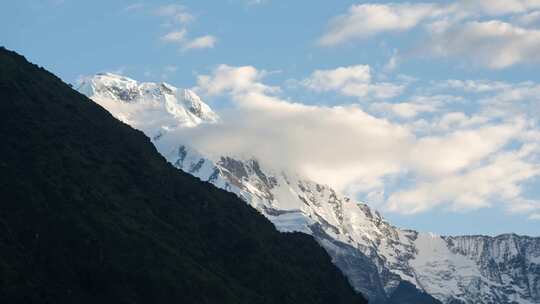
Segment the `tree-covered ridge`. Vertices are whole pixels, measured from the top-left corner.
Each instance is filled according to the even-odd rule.
[[[364,299],[353,291],[344,277],[331,263],[327,253],[309,236],[297,233],[281,234],[262,216],[235,196],[180,172],[167,163],[143,134],[116,120],[110,114],[45,70],[27,62],[23,57],[0,48],[0,221],[0,303],[336,303],[365,303]]]

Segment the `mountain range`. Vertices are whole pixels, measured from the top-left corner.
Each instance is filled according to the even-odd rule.
[[[312,236],[300,233],[281,233],[263,216],[233,194],[176,169],[159,154],[147,136],[114,118],[111,114],[46,70],[30,63],[23,57],[11,51],[0,48],[0,236],[0,303],[198,303],[256,303],[269,304],[326,303],[355,304],[366,303],[363,297],[352,289],[347,280]],[[182,121],[187,125],[197,122],[204,107],[198,107],[194,100],[177,108],[167,103],[164,108],[176,117],[193,114],[192,121]],[[141,92],[114,91],[127,101]],[[158,100],[154,105],[158,107],[169,100]],[[152,89],[163,91],[171,89],[160,86]]]
[[[507,303],[526,304],[540,303],[540,238],[507,234],[494,237],[484,236],[444,236],[398,228],[387,221],[367,204],[347,197],[329,187],[297,173],[278,170],[267,165],[264,159],[233,155],[212,155],[196,150],[182,138],[177,138],[174,131],[180,128],[195,128],[203,124],[220,124],[219,116],[191,90],[179,89],[165,83],[141,83],[123,76],[112,74],[102,74],[87,78],[79,85],[79,90],[111,112],[115,117],[143,131],[151,138],[161,154],[177,168],[235,194],[270,220],[280,232],[301,232],[313,236],[328,253],[355,289],[368,297],[371,303],[420,303],[471,304]],[[160,145],[163,140],[174,145]]]

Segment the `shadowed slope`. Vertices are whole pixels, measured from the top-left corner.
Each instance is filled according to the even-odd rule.
[[[233,195],[176,170],[163,159],[143,134],[118,121],[103,109],[73,90],[53,75],[29,63],[23,57],[0,48],[0,197],[0,303],[365,303],[360,295],[355,294],[341,273],[332,265],[328,256],[311,237],[300,234],[281,234],[260,214]]]

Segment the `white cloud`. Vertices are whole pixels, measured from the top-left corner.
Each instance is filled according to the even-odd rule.
[[[386,32],[402,32],[410,30],[423,23],[452,24],[467,19],[472,19],[486,16],[490,17],[523,14],[520,18],[526,22],[537,18],[537,13],[530,11],[540,8],[540,2],[536,0],[493,0],[489,1],[479,0],[461,0],[444,4],[435,2],[429,3],[395,3],[375,4],[371,3],[352,5],[345,14],[336,17],[331,20],[326,33],[318,40],[321,45],[330,46],[346,42],[355,39],[362,39]]]
[[[327,91],[337,91],[344,95],[349,96],[383,99],[392,98],[401,94],[405,90],[405,85],[384,82],[380,83],[372,83],[371,68],[367,65],[355,65],[357,66],[340,67],[328,70],[317,70],[312,73],[309,78],[301,81],[301,84],[309,89],[320,92]]]
[[[178,23],[183,25],[190,22],[194,20],[195,18],[188,10],[185,6],[176,4],[166,5],[160,6],[155,10],[155,14],[163,17],[167,18],[168,22],[173,23],[171,24]]]
[[[356,106],[342,106],[332,107],[310,106],[281,99],[272,94],[279,92],[279,88],[263,84],[262,79],[267,73],[250,66],[236,67],[221,65],[214,70],[212,74],[199,76],[197,91],[207,95],[228,94],[234,101],[236,106],[222,115],[223,124],[194,129],[187,135],[199,150],[218,155],[222,153],[253,156],[276,167],[300,172],[321,181],[343,189],[353,180],[361,181],[365,189],[381,185],[382,175],[399,172],[402,145],[407,146],[413,135],[405,128],[372,116]]]
[[[529,102],[540,102],[540,84],[529,82],[518,83],[520,84],[509,85],[504,90],[500,90],[492,99],[493,101],[502,102],[507,102],[505,103],[522,101]]]
[[[160,39],[165,42],[172,43],[176,43],[184,41],[186,36],[187,31],[184,29],[177,31],[173,31],[166,34],[161,37]]]
[[[451,57],[457,59],[464,59],[477,65],[495,69],[499,69],[522,63],[538,63],[540,59],[540,30],[527,27],[540,21],[540,0],[495,0],[491,1],[475,0],[461,0],[444,3],[406,3],[364,4],[352,5],[346,13],[331,19],[327,31],[319,38],[319,45],[332,46],[385,33],[407,32],[422,25],[428,42],[418,48],[428,50],[437,57]],[[387,66],[391,71],[397,64],[397,57],[391,59]]]
[[[171,136],[162,138],[160,145],[176,147],[179,137],[201,151],[216,156],[225,154],[247,158],[255,157],[277,170],[293,171],[334,187],[338,190],[360,192],[366,197],[381,202],[379,206],[395,212],[412,214],[436,208],[461,211],[490,207],[494,204],[502,205],[510,212],[540,214],[540,202],[528,199],[525,191],[527,183],[540,175],[540,132],[535,120],[528,117],[538,112],[518,113],[504,111],[504,115],[494,118],[481,109],[471,114],[448,109],[450,105],[463,100],[457,95],[416,95],[395,104],[381,102],[365,105],[319,106],[307,105],[282,98],[280,88],[264,84],[264,77],[269,73],[251,66],[239,66],[219,65],[207,75],[199,75],[197,92],[209,96],[226,96],[233,101],[232,106],[222,111],[220,123],[172,131]],[[521,103],[533,96],[538,85],[527,82],[515,84],[480,80],[452,80],[433,85],[435,89],[452,88],[490,97],[491,103],[476,102],[490,109],[499,109],[501,105]],[[171,124],[176,120],[171,115],[164,118],[154,102],[131,105],[113,103],[105,106],[123,120],[145,128]],[[337,70],[319,70],[307,85],[325,89],[338,89],[350,82],[368,82],[372,79],[367,66],[354,66]],[[392,111],[392,115],[372,115],[371,111]],[[177,67],[171,66],[162,70],[174,72]],[[393,114],[405,119],[394,119]],[[517,90],[521,93],[508,93]]]
[[[383,69],[386,72],[391,72],[395,70],[398,66],[399,65],[401,60],[399,54],[397,50],[394,50],[394,52],[386,64]]]
[[[402,4],[393,4],[366,4],[352,5],[346,14],[334,18],[330,23],[326,33],[320,38],[319,43],[325,46],[330,46],[346,42],[352,39],[365,38],[384,32],[398,32],[408,30],[416,26],[424,19],[436,16],[441,13],[437,5],[421,3],[422,4],[412,4],[408,3]]]
[[[523,130],[523,124],[518,120],[504,124],[494,125],[487,124],[478,128],[463,130],[459,130],[442,135],[434,136],[428,136],[418,139],[414,148],[410,151],[411,155],[411,163],[416,167],[417,171],[429,176],[439,176],[454,173],[480,161],[496,151],[499,151]],[[434,162],[430,159],[438,159]]]
[[[125,7],[124,10],[124,11],[128,12],[137,11],[142,9],[146,6],[144,5],[146,4],[138,2],[140,3],[134,3]]]
[[[533,121],[539,121],[540,101],[540,84],[529,82],[524,82],[511,85],[506,89],[495,92],[482,97],[481,101],[485,108],[485,115],[504,117],[511,116],[527,116]]]
[[[398,192],[391,195],[388,201],[388,208],[393,211],[408,214],[418,213],[444,204],[453,210],[472,210],[487,207],[496,202],[512,205],[514,203],[521,204],[523,200],[522,196],[523,192],[522,183],[531,178],[540,175],[540,166],[532,162],[528,162],[526,158],[539,148],[526,145],[517,151],[499,153],[491,158],[485,165],[470,168],[464,172],[432,181],[423,182],[412,189]]]
[[[458,93],[463,93],[473,94],[483,108],[483,115],[494,117],[517,116],[521,115],[537,117],[532,115],[540,110],[540,84],[530,81],[514,83],[500,81],[478,80],[448,80],[440,82],[432,82],[433,88],[444,90],[448,89],[455,90],[459,90]]]
[[[476,115],[471,117],[461,112],[450,112],[443,115],[436,123],[437,129],[444,130],[448,130],[453,129],[455,130],[469,127],[480,126],[485,124],[489,122],[489,118],[480,115]]]
[[[534,213],[530,215],[529,218],[531,220],[540,220],[540,213]]]
[[[154,14],[165,19],[164,25],[168,27],[180,27],[180,29],[173,30],[161,36],[160,40],[167,43],[172,43],[180,46],[180,51],[186,51],[190,50],[211,48],[215,47],[217,40],[215,36],[206,34],[195,38],[190,38],[188,32],[189,24],[196,19],[185,6],[176,4],[160,6],[154,10]]]
[[[456,2],[452,7],[457,9],[458,12],[462,14],[466,13],[493,16],[497,16],[523,13],[540,8],[540,1],[534,0],[492,0],[488,1],[482,0],[462,0]]]
[[[204,36],[198,37],[193,39],[193,40],[188,41],[183,47],[184,50],[195,49],[213,48],[214,47],[217,40],[214,36],[210,35],[206,35]]]
[[[206,75],[198,75],[198,86],[194,90],[206,95],[217,95],[225,93],[231,93],[235,95],[248,92],[275,92],[277,88],[264,85],[260,81],[266,73],[265,71],[259,71],[255,68],[251,66],[247,66],[235,67],[223,64],[218,66],[213,72],[212,76]]]
[[[405,89],[405,85],[401,84],[397,84],[386,82],[381,82],[379,83],[373,83],[369,84],[359,83],[352,83],[342,88],[341,91],[344,95],[360,97],[365,97],[379,99],[387,99],[395,97],[401,94]]]
[[[472,21],[464,24],[432,32],[432,37],[426,45],[433,55],[443,57],[458,57],[469,58],[471,62],[494,69],[499,69],[508,67],[516,64],[530,62],[535,63],[540,61],[540,30],[525,29],[502,21],[492,21],[482,22]]]
[[[392,103],[380,102],[381,103],[376,103],[371,106],[372,109],[377,112],[389,113],[392,115],[396,115],[402,118],[413,118],[422,113],[429,113],[436,112],[438,109],[437,105],[433,104],[424,103],[410,102]]]
[[[341,67],[331,70],[317,70],[313,72],[310,78],[304,80],[303,84],[309,88],[316,91],[337,90],[351,83],[369,83],[371,80],[371,73],[369,65],[355,65],[357,66]]]
[[[316,180],[343,189],[355,180],[366,189],[382,186],[381,178],[386,174],[399,172],[402,146],[407,146],[411,135],[406,129],[370,115],[355,106],[333,107],[309,106],[291,102],[256,91],[244,91],[245,85],[233,89],[237,107],[221,116],[223,124],[188,130],[189,135],[182,134],[200,150],[216,155],[224,153],[249,157],[254,155],[264,163],[269,164],[274,168],[294,171],[310,176]],[[259,87],[255,83],[250,87]]]
[[[523,184],[540,173],[540,168],[532,158],[540,152],[538,146],[529,143],[540,139],[540,135],[521,116],[507,117],[501,121],[478,115],[467,115],[461,112],[439,112],[448,104],[460,98],[451,96],[418,96],[407,102],[418,107],[410,111],[401,109],[402,115],[414,117],[414,114],[428,112],[435,116],[430,121],[439,131],[434,134],[422,135],[408,123],[393,122],[386,114],[379,118],[368,113],[358,105],[340,106],[313,106],[287,100],[276,95],[280,90],[262,83],[266,73],[251,66],[235,67],[221,64],[209,75],[199,75],[197,91],[210,96],[225,94],[233,99],[235,105],[222,114],[222,123],[183,131],[179,136],[188,140],[199,150],[215,155],[229,154],[244,157],[256,157],[275,168],[295,171],[342,190],[361,192],[384,201],[381,196],[388,195],[385,206],[390,210],[403,213],[416,213],[439,207],[455,210],[467,210],[486,207],[504,200],[509,209],[518,210],[524,203]],[[369,81],[366,67],[353,67],[332,73],[312,73],[312,82],[305,83],[316,88],[340,88],[351,79],[355,81]],[[395,189],[387,187],[386,180],[404,178],[412,184]],[[320,83],[314,79],[327,79]]]
[[[460,80],[453,79],[447,80],[436,84],[440,87],[445,88],[459,89],[464,91],[471,92],[479,93],[486,92],[499,91],[511,88],[512,85],[508,83],[499,81],[479,80]]]

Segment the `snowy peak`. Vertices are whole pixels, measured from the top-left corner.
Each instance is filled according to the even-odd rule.
[[[328,186],[316,182],[292,172],[277,171],[264,165],[264,160],[247,159],[225,155],[208,156],[191,148],[180,138],[174,137],[173,129],[197,126],[201,124],[218,122],[218,117],[193,91],[177,88],[165,83],[141,83],[123,76],[111,74],[99,74],[83,81],[79,89],[120,119],[152,137],[159,151],[175,167],[237,195],[268,218],[279,230],[285,232],[296,231],[310,234],[327,250],[333,261],[347,277],[356,290],[369,297],[370,303],[381,304],[407,303],[482,304],[540,304],[540,238],[523,237],[511,234],[494,237],[480,236],[465,236],[447,237],[396,228],[366,204],[345,197]],[[168,136],[167,145],[161,145],[160,136]],[[409,301],[403,302],[404,294]]]
[[[224,189],[235,193],[249,204],[267,217],[280,231],[287,232],[294,231],[312,234],[330,254],[335,262],[348,277],[355,288],[372,299],[374,303],[385,303],[389,296],[401,283],[400,274],[414,280],[414,275],[407,263],[415,253],[413,242],[417,235],[416,232],[398,230],[383,219],[378,212],[372,210],[367,205],[355,201],[341,195],[327,185],[320,184],[295,174],[281,171],[277,172],[264,167],[256,160],[225,156],[212,160],[184,145],[166,155],[167,159],[178,168]],[[359,267],[372,271],[359,271]],[[412,292],[417,292],[413,285]]]
[[[124,76],[110,73],[99,73],[94,76],[85,78],[80,83],[78,90],[82,93],[90,97],[94,97],[107,98],[126,102],[130,102],[136,99],[140,94],[139,84],[134,80]]]
[[[99,73],[93,76],[84,78],[80,82],[78,90],[82,93],[91,97],[111,99],[126,103],[140,101],[144,99],[159,98],[165,95],[169,95],[173,96],[177,94],[178,89],[171,85],[163,82],[161,83],[156,83],[146,82],[140,83],[132,79],[125,76],[111,73]]]
[[[446,304],[540,303],[540,238],[531,238],[514,235],[503,235],[496,237],[473,236],[444,237],[434,234],[398,229],[390,224],[367,205],[344,197],[329,187],[291,173],[273,172],[254,159],[242,159],[226,156],[212,160],[185,146],[181,146],[167,155],[168,160],[178,168],[236,194],[262,213],[281,231],[297,231],[311,234],[327,250],[335,264],[345,273],[354,287],[368,297],[371,303],[392,303],[391,296],[405,285],[419,303],[438,303],[431,296]]]
[[[203,102],[199,96],[193,91],[189,89],[183,89],[180,97],[186,108],[189,112],[198,117],[203,121],[208,122],[216,122],[218,119],[218,115],[214,112],[211,109],[207,104]],[[172,88],[166,84],[161,85]]]
[[[140,82],[124,76],[110,73],[101,73],[93,76],[84,78],[80,83],[78,90],[105,108],[119,119],[143,131],[149,136],[155,139],[172,130],[182,127],[193,127],[203,123],[216,123],[219,119],[218,115],[194,92],[188,89],[179,89],[167,83]]]

